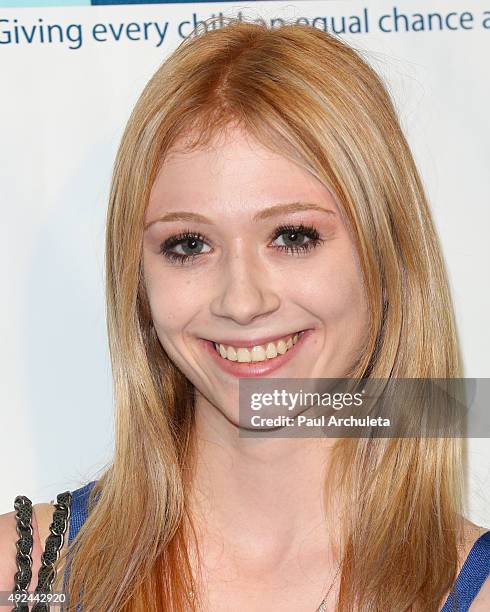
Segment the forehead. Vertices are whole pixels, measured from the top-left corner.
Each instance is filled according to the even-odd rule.
[[[294,162],[263,146],[244,132],[236,129],[217,139],[204,148],[188,151],[183,145],[174,147],[163,162],[152,188],[146,217],[146,221],[160,213],[183,209],[204,212],[216,209],[222,212],[233,210],[254,213],[264,206],[277,202],[310,201],[324,202],[333,205],[333,199],[327,188],[309,172]]]

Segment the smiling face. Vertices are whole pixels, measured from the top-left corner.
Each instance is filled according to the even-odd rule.
[[[368,324],[366,301],[354,246],[331,193],[311,174],[294,163],[264,148],[241,131],[234,129],[228,137],[203,150],[183,152],[176,149],[165,161],[154,183],[146,213],[143,252],[144,278],[155,330],[164,349],[172,360],[194,385],[198,395],[214,405],[233,423],[238,423],[238,379],[244,376],[283,378],[321,378],[346,376],[363,346]]]

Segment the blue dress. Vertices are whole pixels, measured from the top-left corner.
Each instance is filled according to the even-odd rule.
[[[454,596],[450,594],[440,612],[468,612],[470,606],[490,573],[490,531],[487,531],[477,539],[469,553],[457,578],[455,585],[458,607],[454,607]],[[88,496],[96,481],[92,481],[86,485],[72,492],[72,500],[68,540],[70,544],[87,518],[87,508]]]

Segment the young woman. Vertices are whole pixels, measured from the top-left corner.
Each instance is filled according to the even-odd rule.
[[[182,43],[148,83],[129,120],[116,159],[108,214],[106,252],[108,330],[114,379],[116,423],[114,460],[103,476],[59,500],[57,530],[61,551],[54,591],[66,590],[73,611],[78,600],[86,611],[205,610],[209,612],[422,611],[489,610],[490,532],[463,517],[463,440],[459,438],[252,438],[239,436],[238,387],[239,377],[310,378],[457,378],[463,373],[445,267],[421,181],[392,103],[380,78],[354,50],[333,36],[307,26],[287,25],[276,29],[231,19],[226,27],[196,35]],[[0,589],[10,590],[14,582],[16,527],[14,512],[1,516]],[[51,504],[36,504],[33,517],[33,591],[53,511]],[[28,528],[29,501],[18,499],[26,514],[20,517]]]

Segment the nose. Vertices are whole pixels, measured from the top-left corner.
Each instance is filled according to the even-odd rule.
[[[280,307],[280,297],[273,287],[271,275],[267,269],[267,265],[260,261],[253,254],[240,252],[230,256],[222,273],[220,281],[216,286],[216,294],[211,302],[210,309],[213,315],[220,317],[229,318],[241,325],[246,325],[261,317],[271,314]]]

